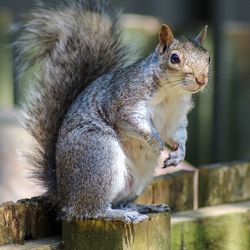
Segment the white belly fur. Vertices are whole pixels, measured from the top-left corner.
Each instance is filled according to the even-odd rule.
[[[127,158],[127,162],[128,180],[126,184],[126,188],[120,198],[124,200],[129,200],[141,194],[143,191],[153,179],[154,171],[156,166],[158,162],[159,156],[152,151],[151,147],[144,142],[135,138],[130,137],[123,135],[121,139],[122,139],[123,149],[125,153]],[[169,96],[162,98],[157,97],[150,102],[149,107],[151,118],[155,127],[160,134],[163,140],[167,140],[176,129],[179,125],[183,118],[185,118],[188,112],[192,108],[191,96],[181,95],[175,95],[173,96]]]
[[[130,200],[140,195],[152,180],[153,178],[155,166],[157,165],[158,157],[146,143],[141,141],[134,138],[128,137],[123,139],[123,146],[125,153],[127,157],[127,162],[126,160],[128,174],[127,178],[126,189],[125,199]]]
[[[177,128],[187,116],[187,114],[193,106],[191,95],[182,92],[178,92],[174,91],[172,94],[171,92],[164,96],[161,92],[151,100],[149,108],[152,120],[155,127],[160,134],[162,139],[166,140],[172,137],[175,132]]]

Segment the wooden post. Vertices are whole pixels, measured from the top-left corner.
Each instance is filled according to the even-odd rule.
[[[56,217],[51,205],[45,198],[39,197],[35,197],[31,199],[20,200],[16,203],[12,202],[7,202],[0,205],[0,245],[11,244],[16,243],[23,244],[25,240],[30,239],[37,239],[60,234],[60,223],[56,221]]]
[[[220,204],[235,202],[250,200],[250,164],[247,162],[234,162],[229,164],[217,164],[205,166],[199,168],[199,207],[219,205]]]
[[[195,211],[188,211],[172,214],[171,223],[171,232],[172,238],[171,240],[172,250],[179,250],[183,249],[192,250],[202,249],[211,250],[245,250],[250,249],[250,201],[246,202],[231,204],[202,208]]]
[[[177,172],[161,176],[155,177],[154,181],[136,201],[137,203],[142,204],[154,204],[165,203],[170,205],[171,211],[177,212],[178,211],[190,210],[197,207],[196,202],[197,204],[197,195],[193,192],[197,187],[195,180],[197,171],[187,171],[183,170]]]
[[[23,243],[23,242],[25,238],[25,231],[26,227],[25,223],[26,221],[25,206],[24,204],[15,204],[10,202],[0,206],[0,245],[16,242],[14,243]]]
[[[151,214],[148,221],[136,224],[132,223],[128,224],[118,221],[89,220],[70,222],[64,221],[62,227],[62,237],[63,245],[65,250],[81,250],[85,249],[98,250],[147,250],[151,249],[164,250],[170,250],[170,213],[159,213],[157,214]]]

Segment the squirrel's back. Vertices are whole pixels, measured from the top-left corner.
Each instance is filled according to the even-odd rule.
[[[115,11],[111,11],[105,0],[96,1],[92,0],[80,0],[62,4],[58,9],[40,8],[30,14],[27,23],[23,25],[22,35],[17,44],[20,53],[20,57],[25,63],[21,65],[26,69],[38,62],[40,66],[35,82],[35,86],[28,104],[25,109],[25,126],[34,138],[36,142],[36,147],[28,157],[32,161],[32,165],[35,166],[34,174],[42,183],[47,189],[47,195],[55,194],[56,186],[55,147],[59,130],[65,115],[74,99],[94,80],[101,75],[109,71],[122,67],[126,59],[127,49],[121,44],[119,23],[118,25],[119,12]]]

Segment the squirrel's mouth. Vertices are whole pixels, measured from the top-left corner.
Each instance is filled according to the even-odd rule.
[[[200,87],[194,90],[189,91],[194,94],[195,93],[199,92],[201,89]]]
[[[207,84],[200,86],[202,85],[196,84],[198,83],[194,83],[188,86],[186,86],[186,91],[187,91],[193,94],[198,92],[202,90],[203,90],[206,85]]]
[[[202,79],[202,80],[196,77],[193,79],[189,79],[185,81],[184,79],[184,86],[186,90],[187,91],[192,93],[196,93],[204,89],[204,88],[207,84],[208,83],[208,79],[206,78]]]
[[[195,93],[199,92],[199,91],[203,90],[206,85],[207,84],[204,85],[200,86],[202,85],[197,85],[199,86],[193,89],[190,89],[190,92]]]

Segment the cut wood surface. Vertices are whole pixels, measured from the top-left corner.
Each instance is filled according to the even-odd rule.
[[[119,221],[88,220],[73,222],[63,222],[62,233],[62,237],[64,248],[66,250],[73,250],[71,249],[79,250],[83,249],[100,250],[166,250],[170,250],[170,213],[159,213],[150,215],[150,220],[136,224],[130,223],[129,225]]]

